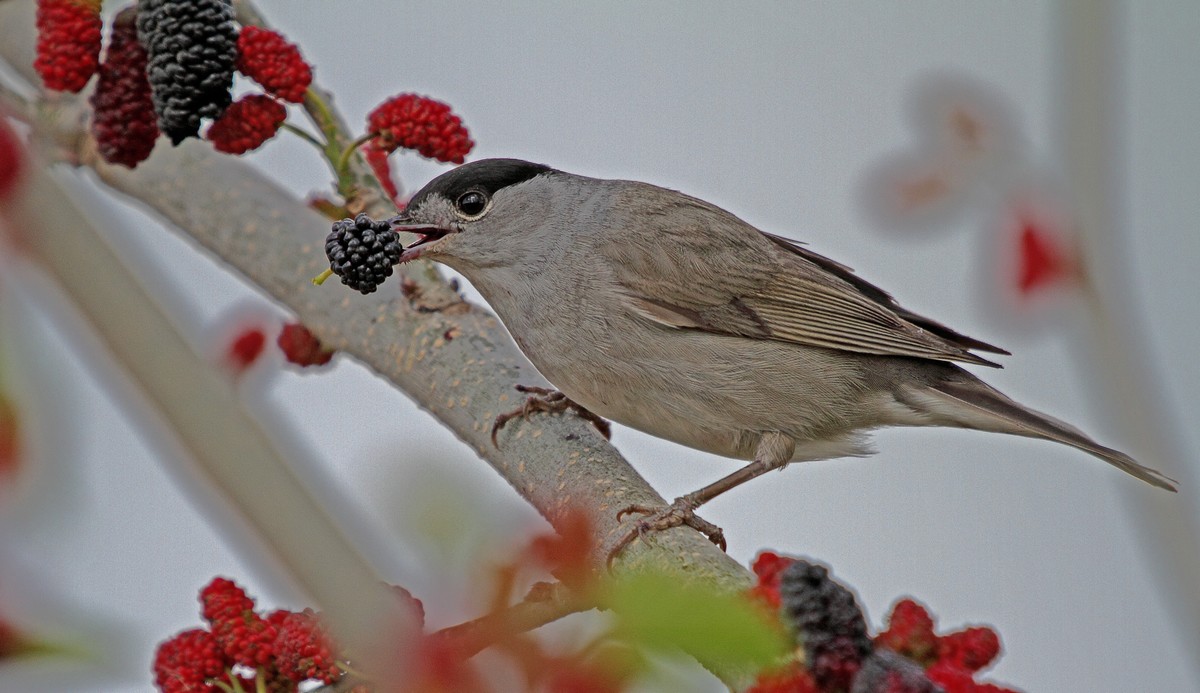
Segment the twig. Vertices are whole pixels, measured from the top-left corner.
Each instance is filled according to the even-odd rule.
[[[281,128],[290,132],[311,144],[321,151],[325,151],[325,144],[321,142],[315,137],[303,129],[286,122],[281,125]]]
[[[468,659],[507,636],[530,631],[571,614],[592,609],[595,605],[580,597],[561,583],[554,583],[519,602],[506,608],[492,612],[480,618],[440,630],[429,637],[447,643],[451,650]]]

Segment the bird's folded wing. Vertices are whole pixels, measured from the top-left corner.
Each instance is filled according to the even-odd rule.
[[[970,349],[1006,353],[1001,349],[961,334],[901,307],[887,293],[855,276],[851,270],[783,238],[767,235],[745,224],[746,233],[734,244],[697,231],[643,236],[661,241],[621,243],[600,250],[610,256],[610,266],[631,310],[666,326],[869,354],[912,357],[995,366],[993,362],[971,353]]]

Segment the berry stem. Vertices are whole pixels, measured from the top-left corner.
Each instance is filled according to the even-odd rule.
[[[335,170],[339,177],[350,172],[348,170],[350,158],[358,148],[376,137],[380,133],[374,132],[369,132],[353,140],[342,152],[338,159]]]
[[[334,274],[332,268],[326,268],[322,273],[315,277],[311,280],[313,284],[317,286],[321,286],[328,278]]]
[[[366,680],[366,675],[365,673],[354,668],[348,661],[342,660],[337,660],[337,667],[343,671],[348,676],[352,678]]]
[[[289,123],[285,122],[279,127],[295,135],[308,142],[322,152],[326,149],[326,145],[311,134],[303,129]]]
[[[470,658],[479,652],[518,633],[525,633],[574,613],[586,611],[597,607],[592,597],[578,594],[560,583],[554,583],[548,592],[535,599],[527,598],[510,606],[499,608],[476,619],[445,628],[433,633],[429,637],[449,644],[451,650],[466,658]]]

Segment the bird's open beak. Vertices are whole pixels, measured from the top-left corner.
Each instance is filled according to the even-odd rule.
[[[421,256],[428,246],[450,234],[453,230],[427,224],[415,223],[402,213],[387,220],[393,230],[400,232],[408,232],[420,236],[416,242],[406,247],[399,258],[399,264],[416,259]]]

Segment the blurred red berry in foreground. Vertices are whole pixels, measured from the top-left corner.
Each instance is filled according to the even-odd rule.
[[[4,393],[0,393],[0,481],[14,476],[19,466],[21,450],[21,435],[19,414],[17,408]]]
[[[883,647],[903,655],[925,666],[933,662],[938,653],[938,643],[933,621],[927,610],[924,606],[912,599],[903,599],[895,604],[887,620],[888,628],[875,637],[874,643],[876,647]]]
[[[998,655],[1001,648],[999,638],[992,629],[985,627],[973,627],[942,636],[937,641],[937,657],[939,661],[948,662],[972,672],[980,670],[990,664]]]
[[[589,559],[593,548],[592,524],[586,513],[571,507],[555,525],[557,531],[536,537],[530,545],[530,554],[540,566],[549,570],[565,584],[576,589],[586,586],[593,575]]]
[[[278,632],[273,644],[274,662],[280,673],[293,681],[318,680],[326,684],[332,683],[342,674],[336,663],[336,647],[322,628],[315,614],[310,609],[303,612],[282,612],[282,616],[272,619]]]
[[[781,603],[779,591],[779,576],[786,568],[794,562],[792,558],[781,556],[769,551],[763,551],[758,554],[752,565],[752,569],[758,579],[757,584],[749,590],[751,597],[759,600],[772,609],[777,610]]]
[[[1036,291],[1057,283],[1070,281],[1078,277],[1078,264],[1061,239],[1033,220],[1028,218],[1021,221],[1018,238],[1019,248],[1017,284],[1020,293],[1027,296]]]
[[[311,68],[301,55],[299,49],[277,32],[254,26],[247,26],[242,29],[238,37],[237,70],[262,86],[270,93],[290,102],[300,103],[312,80]]]
[[[4,114],[0,111],[0,200],[5,200],[15,188],[21,173],[24,160],[22,146],[16,133],[9,124]]]
[[[887,628],[867,642],[864,622],[852,592],[832,579],[824,566],[764,550],[756,558],[752,567],[758,579],[748,593],[790,632],[803,655],[762,671],[749,691],[757,693],[930,693],[940,686],[947,693],[1017,693],[1014,689],[975,681],[975,672],[990,664],[1000,653],[1000,641],[995,631],[986,627],[973,627],[940,636],[935,632],[934,619],[924,605],[908,598],[898,601],[887,618]]]
[[[329,363],[336,351],[325,348],[306,326],[298,323],[290,323],[284,325],[277,339],[277,344],[284,354],[288,362],[303,367],[324,365]]]
[[[102,39],[101,35],[100,0],[38,0],[36,22],[38,34],[34,66],[47,88],[59,91],[78,92],[85,86],[98,67]]]
[[[368,116],[368,132],[379,133],[373,141],[382,151],[390,152],[399,147],[412,149],[426,157],[449,163],[462,164],[474,144],[459,116],[455,115],[447,104],[422,96],[409,93],[392,97],[374,109]]]
[[[262,329],[258,327],[252,327],[244,330],[237,335],[230,344],[226,352],[226,360],[236,374],[240,374],[253,365],[263,352],[266,342],[266,337]]]
[[[773,669],[760,673],[753,685],[747,689],[745,693],[820,693],[808,671],[798,664],[794,663],[782,668]]]

